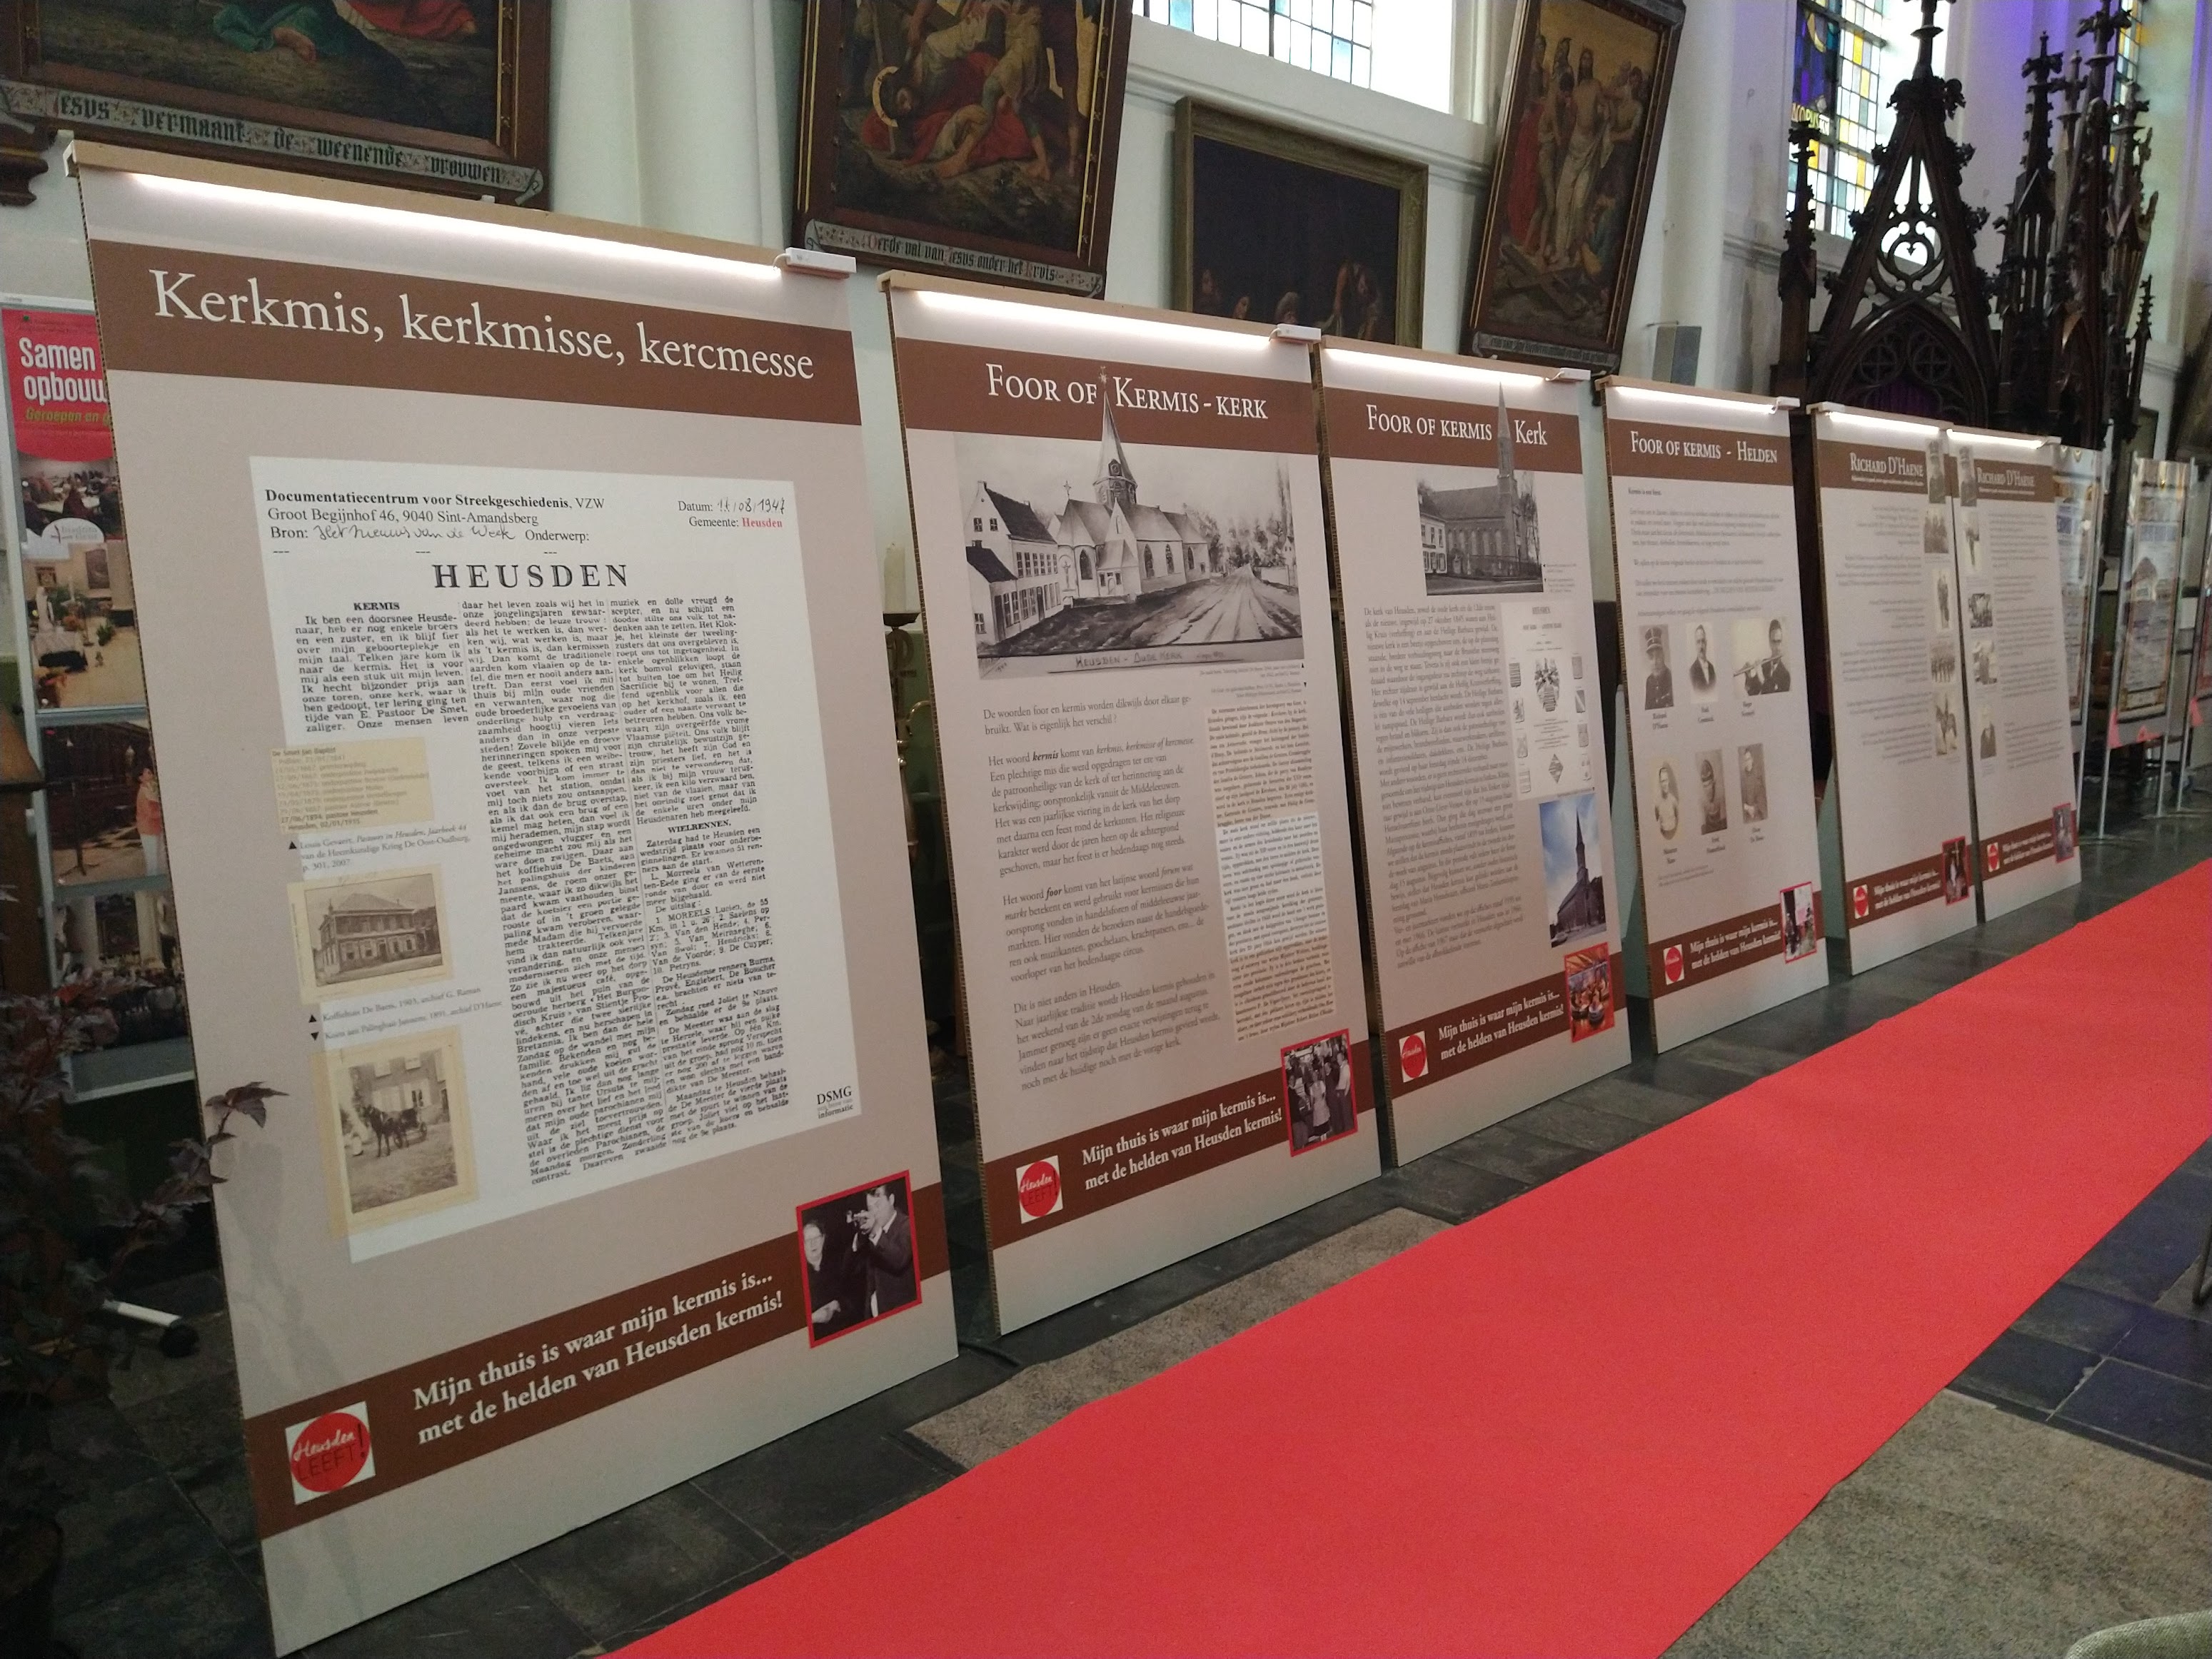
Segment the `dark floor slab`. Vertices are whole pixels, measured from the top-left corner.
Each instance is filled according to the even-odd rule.
[[[516,1558],[514,1563],[574,1625],[603,1640],[786,1558],[757,1533],[696,1487],[684,1483],[587,1525]]]
[[[785,1562],[779,1557],[734,1578],[664,1609],[599,1644],[581,1650],[584,1655],[617,1654],[626,1647],[703,1609],[778,1570]]]
[[[1510,1121],[1516,1128],[1542,1139],[1601,1154],[1626,1145],[1649,1131],[1644,1121],[1608,1111],[1587,1098],[1565,1096],[1539,1104],[1518,1114]]]
[[[58,1620],[58,1635],[87,1659],[269,1659],[274,1651],[263,1594],[258,1585],[227,1561],[189,1567],[134,1583],[127,1592],[69,1612]]]
[[[228,1555],[199,1514],[167,1476],[159,1476],[70,1505],[60,1515],[65,1539],[64,1565],[57,1594],[57,1607],[71,1609],[99,1603],[173,1572],[228,1569]]]
[[[228,1375],[165,1392],[120,1408],[147,1450],[173,1474],[183,1477],[198,1474],[236,1454],[244,1440],[236,1382]]]
[[[240,1449],[179,1480],[179,1489],[227,1550],[236,1552],[257,1546],[257,1522],[244,1453]]]
[[[2065,1282],[2146,1303],[2155,1301],[2196,1260],[2203,1243],[2207,1216],[2185,1205],[2148,1200],[2130,1213],[2065,1275]]]
[[[796,1558],[943,1484],[946,1473],[887,1435],[850,1433],[833,1416],[697,1477],[692,1484],[783,1553]]]
[[[2048,1413],[2057,1409],[2076,1389],[2099,1361],[2098,1354],[2008,1330],[2001,1335],[1956,1380],[1952,1386],[1972,1395]]]
[[[2154,1307],[2146,1309],[2112,1352],[2115,1358],[2172,1377],[2212,1389],[2212,1322],[2179,1316]]]
[[[591,1638],[511,1563],[505,1563],[436,1591],[302,1650],[307,1659],[567,1659],[589,1645]]]
[[[1689,1115],[1711,1103],[1701,1094],[1689,1094],[1640,1081],[1618,1072],[1579,1087],[1563,1098],[1582,1101],[1600,1109],[1656,1129]]]
[[[2095,1353],[2109,1353],[2144,1311],[2141,1304],[2062,1281],[2045,1292],[2011,1328],[2021,1334]]]
[[[2203,1471],[2212,1474],[2212,1389],[2118,1360],[2107,1360],[2063,1406],[2053,1420],[2061,1426],[2084,1424],[2137,1444],[2156,1448]]]
[[[1468,1220],[1530,1190],[1527,1185],[1492,1171],[1439,1156],[1425,1157],[1385,1176],[1380,1184],[1395,1203],[1435,1218],[1455,1224]]]
[[[1545,1139],[1521,1127],[1517,1118],[1486,1129],[1439,1150],[1438,1154],[1531,1186],[1556,1177],[1599,1155],[1589,1150]]]

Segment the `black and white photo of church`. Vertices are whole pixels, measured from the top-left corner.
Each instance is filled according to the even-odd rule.
[[[1279,457],[1254,451],[1152,451],[1134,459],[1118,434],[1110,399],[1103,396],[1097,449],[1060,440],[963,434],[956,453],[964,486],[962,531],[976,653],[988,672],[1038,672],[1153,661],[1235,660],[1300,654],[1302,630],[1289,478]],[[1144,657],[1067,661],[1136,650]],[[1070,479],[1091,472],[1087,492]]]
[[[1501,399],[1497,416],[1498,465],[1492,484],[1466,482],[1484,476],[1480,469],[1450,468],[1426,471],[1416,482],[1425,589],[1430,596],[1536,592],[1543,591],[1537,506],[1532,492],[1516,475],[1511,418]]]

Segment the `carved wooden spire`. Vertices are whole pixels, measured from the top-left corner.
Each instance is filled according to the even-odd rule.
[[[1854,234],[1841,270],[1828,283],[1832,297],[1821,325],[1808,340],[1801,380],[1805,397],[1987,425],[1992,416],[1996,369],[1986,279],[1975,260],[1975,237],[1987,215],[1963,203],[1960,174],[1972,151],[1948,137],[1946,123],[1965,101],[1958,81],[1936,76],[1932,65],[1937,0],[1923,0],[1917,64],[1889,100],[1897,116],[1889,140],[1872,151],[1876,173],[1865,209],[1850,216]],[[1781,285],[1785,345],[1804,337],[1811,295],[1798,293],[1801,273],[1785,253]],[[1777,389],[1793,377],[1787,358],[1775,368]]]

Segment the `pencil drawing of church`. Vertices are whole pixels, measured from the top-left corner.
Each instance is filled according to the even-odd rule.
[[[962,524],[975,645],[980,657],[1037,656],[1181,646],[1223,647],[1298,638],[1300,631],[1287,479],[1274,456],[1238,453],[1220,456],[1224,495],[1243,483],[1245,512],[1164,507],[1142,499],[1139,478],[1116,428],[1110,399],[1102,395],[1101,436],[1088,496],[1064,484],[1051,507],[995,483],[987,469],[971,483]],[[1010,447],[1050,441],[999,440]]]

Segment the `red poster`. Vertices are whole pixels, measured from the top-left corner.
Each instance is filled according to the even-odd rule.
[[[49,709],[136,708],[146,701],[137,638],[135,590],[97,326],[90,313],[9,307],[0,313],[18,489],[17,502],[33,690],[38,707]]]

